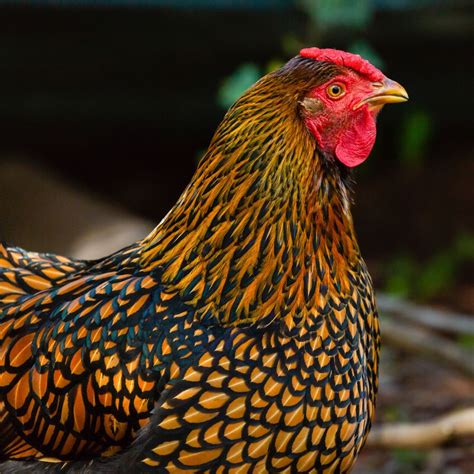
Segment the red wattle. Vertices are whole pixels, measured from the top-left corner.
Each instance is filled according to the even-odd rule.
[[[374,145],[376,137],[376,126],[374,117],[365,107],[360,113],[356,115],[353,125],[344,129],[341,134],[335,148],[335,155],[343,164],[349,167],[354,167],[365,161],[368,157]]]

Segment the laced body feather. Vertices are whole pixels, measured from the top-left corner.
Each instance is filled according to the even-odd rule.
[[[194,177],[174,208],[148,237],[125,250],[98,262],[75,262],[57,257],[31,257],[31,264],[21,266],[22,250],[1,248],[0,259],[0,459],[11,460],[4,469],[26,469],[35,459],[42,470],[68,469],[72,472],[117,472],[128,470],[167,472],[281,472],[345,472],[350,468],[367,435],[373,413],[377,381],[379,334],[372,285],[354,235],[345,172],[329,157],[320,156],[314,141],[299,118],[299,101],[305,89],[337,73],[338,67],[299,58],[255,85],[226,115]]]

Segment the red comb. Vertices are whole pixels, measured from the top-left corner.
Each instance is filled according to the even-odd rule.
[[[305,48],[300,51],[300,55],[304,57],[320,61],[330,62],[340,66],[348,67],[363,75],[367,76],[372,81],[379,81],[383,80],[384,76],[382,72],[360,56],[356,54],[349,53],[344,51],[333,49],[322,49],[314,47],[310,48]]]

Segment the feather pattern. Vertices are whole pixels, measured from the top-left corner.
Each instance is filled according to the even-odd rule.
[[[233,106],[218,129],[192,181],[172,210],[146,239],[101,261],[76,263],[57,257],[38,257],[40,263],[22,268],[15,256],[25,255],[20,249],[0,249],[0,288],[10,281],[0,306],[0,459],[9,460],[4,468],[20,470],[34,464],[45,472],[122,472],[126,470],[166,472],[281,472],[347,472],[366,438],[373,413],[377,382],[379,335],[372,285],[355,238],[349,207],[349,180],[345,170],[330,157],[322,156],[300,117],[300,102],[309,89],[340,72],[337,66],[297,57],[278,71],[262,79]],[[26,279],[24,271],[47,280]]]

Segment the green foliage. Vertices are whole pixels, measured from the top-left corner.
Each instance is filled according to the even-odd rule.
[[[455,251],[457,255],[458,259],[468,261],[474,261],[474,235],[468,234],[461,234],[458,238],[455,243]]]
[[[296,55],[303,48],[308,45],[300,39],[291,34],[288,34],[282,37],[282,49],[285,55],[290,57]]]
[[[418,272],[418,268],[416,263],[410,255],[403,254],[396,257],[388,264],[387,273],[388,276],[386,281],[385,288],[386,291],[392,294],[403,297],[408,297],[412,292],[412,285]]]
[[[461,334],[458,338],[457,343],[464,349],[473,352],[474,350],[474,335],[468,334]]]
[[[272,59],[274,60],[269,61],[265,69],[265,73],[269,73],[274,71],[278,69],[284,65],[284,61],[283,61],[280,59]]]
[[[258,65],[251,63],[245,63],[238,67],[236,71],[224,80],[218,92],[218,104],[224,108],[230,107],[242,94],[246,90],[256,82],[262,75]]]
[[[402,407],[398,405],[389,405],[384,408],[383,415],[384,422],[398,422],[410,420],[408,414],[404,411]]]
[[[421,299],[426,300],[442,292],[446,288],[453,288],[456,278],[456,271],[458,267],[456,257],[452,250],[448,249],[447,251],[434,256],[420,269],[416,283],[417,297]]]
[[[416,474],[420,472],[423,468],[427,458],[429,454],[429,451],[422,451],[407,449],[392,449],[391,451],[394,458],[399,466],[400,470],[398,472],[405,474]]]
[[[433,122],[432,118],[426,111],[420,110],[411,110],[405,117],[402,127],[402,131],[399,142],[400,143],[399,158],[402,165],[407,168],[416,169],[422,165],[426,157],[430,140],[433,134]]]
[[[379,69],[383,69],[385,63],[372,47],[366,40],[362,39],[358,39],[351,44],[348,49],[350,53],[351,52],[359,55],[366,59]]]
[[[277,58],[269,62],[263,71],[255,63],[245,63],[240,66],[228,77],[223,82],[218,92],[218,101],[219,105],[226,109],[230,107],[242,94],[265,74],[272,72],[282,66],[283,62]]]
[[[457,276],[463,264],[467,261],[474,260],[474,235],[464,234],[458,237],[450,247],[434,255],[423,264],[418,263],[414,258],[406,254],[402,254],[394,258],[387,266],[385,290],[390,293],[398,296],[423,300],[427,300],[442,293],[447,291],[455,285]]]
[[[313,23],[317,25],[323,30],[335,27],[342,26],[361,29],[367,26],[372,18],[373,8],[371,0],[300,0],[301,5],[308,15]]]

